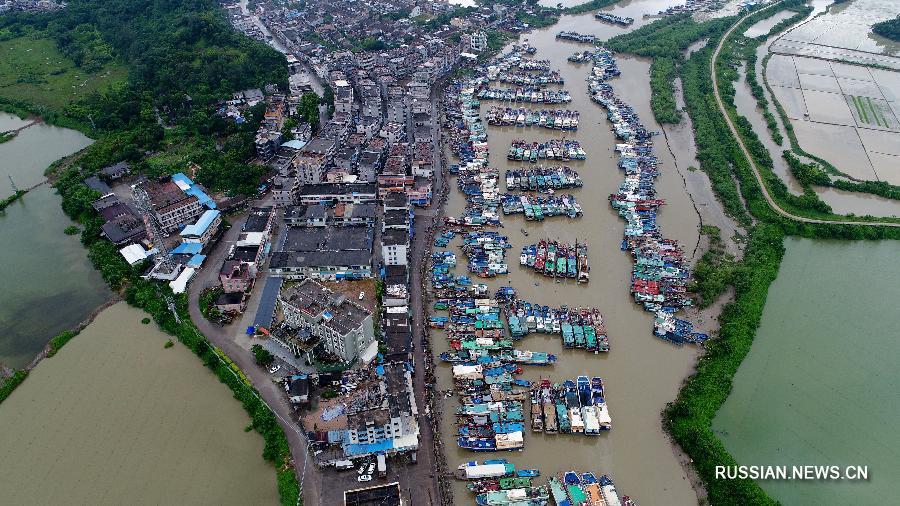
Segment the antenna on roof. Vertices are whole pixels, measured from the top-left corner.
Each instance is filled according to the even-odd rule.
[[[163,234],[152,207],[148,193],[141,184],[136,184],[132,186],[132,192],[135,204],[141,214],[149,237],[157,252],[154,256],[157,265],[163,267],[170,272],[175,268],[175,264],[165,243],[165,234]]]

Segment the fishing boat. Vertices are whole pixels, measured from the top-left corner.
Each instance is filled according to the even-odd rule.
[[[605,401],[603,383],[601,377],[593,377],[591,380],[591,389],[592,393],[591,400],[598,422],[600,430],[610,430],[612,425],[610,415]]]
[[[480,506],[516,506],[545,504],[549,497],[546,487],[529,487],[500,491],[489,492],[475,496],[476,503]]]
[[[543,425],[545,433],[556,433],[558,429],[556,406],[553,396],[553,392],[551,384],[548,379],[542,379],[540,383],[541,401],[541,408],[543,420]]]
[[[601,493],[605,502],[609,506],[621,506],[622,502],[612,481],[607,475],[601,476],[599,481],[601,488]]]
[[[551,477],[549,480],[549,485],[554,501],[557,506],[572,506],[564,487],[562,483],[555,477]]]
[[[515,472],[515,466],[504,459],[494,459],[480,463],[477,461],[470,461],[460,465],[455,472],[455,476],[460,479],[469,480],[479,480],[487,478],[497,478],[505,476],[512,476]]]

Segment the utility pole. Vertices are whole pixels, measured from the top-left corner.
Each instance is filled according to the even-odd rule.
[[[8,174],[8,176],[12,190],[13,190],[13,192],[17,194],[19,191],[18,187],[17,187],[12,178],[10,174]]]
[[[154,257],[157,267],[164,267],[167,272],[172,272],[175,268],[175,263],[171,256],[165,243],[165,237],[156,219],[148,193],[143,187],[141,183],[132,186],[132,193],[135,204],[142,216],[149,237],[157,252]]]

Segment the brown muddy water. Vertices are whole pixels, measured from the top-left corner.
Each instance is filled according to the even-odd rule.
[[[505,160],[511,139],[542,140],[557,136],[578,139],[589,155],[585,162],[569,162],[585,181],[584,188],[572,191],[583,207],[585,215],[581,219],[551,218],[541,223],[526,222],[522,217],[505,216],[501,232],[508,235],[513,248],[507,251],[511,274],[488,281],[489,286],[512,285],[523,299],[545,305],[595,306],[604,312],[612,350],[607,356],[561,348],[559,336],[530,335],[518,343],[517,348],[554,353],[560,358],[551,368],[528,367],[522,378],[532,380],[547,376],[554,382],[584,374],[604,377],[614,429],[598,437],[534,434],[528,429],[523,453],[474,454],[456,447],[454,416],[458,398],[443,399],[440,420],[449,467],[470,460],[504,456],[520,466],[540,468],[546,476],[574,469],[610,474],[620,490],[645,505],[667,504],[680,505],[697,504],[697,497],[679,460],[661,427],[660,412],[675,397],[684,377],[691,372],[698,351],[691,347],[678,348],[652,336],[652,314],[643,311],[630,299],[629,286],[632,262],[628,254],[619,250],[625,224],[612,210],[607,199],[623,179],[613,154],[614,139],[603,109],[589,100],[586,79],[590,64],[576,65],[565,61],[568,56],[591,46],[555,40],[555,34],[562,29],[607,36],[614,27],[594,21],[592,14],[573,17],[565,15],[556,26],[522,36],[539,49],[535,58],[552,60],[563,76],[574,101],[564,107],[582,112],[578,132],[561,133],[548,130],[488,127],[492,166],[501,170],[526,165]],[[537,242],[542,236],[589,243],[592,269],[590,284],[557,283],[518,266],[520,246]],[[664,235],[679,240],[690,255],[698,239],[698,218],[662,136],[656,138],[656,154],[660,158],[662,173],[656,184],[661,198],[668,200],[658,217]],[[618,57],[623,76],[610,81],[618,93],[637,110],[649,130],[659,130],[649,110],[649,62]],[[447,215],[460,215],[465,201],[452,180]],[[438,365],[438,388],[445,391],[452,388],[451,367],[442,363]],[[472,499],[463,482],[454,483],[455,504],[466,504]],[[448,350],[444,332],[433,332],[435,354]],[[465,263],[456,239],[449,249],[457,253],[460,265],[456,273],[465,274]],[[482,113],[496,102],[482,102]],[[523,228],[530,232],[527,238],[519,230]]]
[[[140,324],[146,313],[120,302],[99,313],[98,317],[55,356],[42,361],[0,407],[0,463],[0,504],[279,504],[274,468],[262,459],[263,440],[257,433],[243,431],[251,420],[229,391],[189,350],[177,343],[170,350],[163,347],[169,337],[152,324]]]

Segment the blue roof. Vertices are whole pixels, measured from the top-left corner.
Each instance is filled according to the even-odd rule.
[[[303,148],[306,144],[306,142],[294,139],[283,143],[280,145],[283,147],[287,147],[298,150]]]
[[[190,267],[200,267],[205,260],[206,256],[199,254],[195,254],[190,259],[187,264]]]
[[[201,216],[195,224],[185,226],[180,234],[182,237],[190,235],[193,236],[200,236],[205,233],[214,221],[221,213],[216,210],[207,210]]]
[[[377,443],[361,444],[344,444],[344,451],[346,456],[361,455],[380,452],[386,452],[393,449],[393,440],[389,439]]]
[[[190,187],[184,192],[189,195],[197,197],[199,203],[211,209],[216,209],[216,203],[204,192],[189,178],[181,172],[172,175],[172,180],[177,182],[179,181],[184,183]]]
[[[171,250],[171,254],[187,254],[194,255],[199,253],[202,249],[203,245],[201,243],[183,242],[175,248]]]

